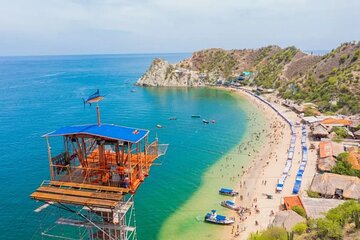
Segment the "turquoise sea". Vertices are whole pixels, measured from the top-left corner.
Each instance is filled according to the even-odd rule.
[[[30,199],[29,194],[38,187],[42,180],[49,178],[49,172],[45,142],[41,135],[66,125],[90,123],[96,123],[95,106],[83,108],[82,98],[99,89],[102,94],[106,95],[104,101],[100,103],[102,122],[150,129],[152,138],[159,137],[160,142],[170,144],[167,155],[158,160],[159,166],[153,166],[149,176],[136,194],[135,201],[138,239],[143,240],[157,239],[161,227],[168,217],[179,209],[194,193],[200,185],[202,174],[224,154],[237,145],[246,130],[247,116],[238,100],[225,91],[212,89],[183,89],[147,88],[133,87],[134,83],[146,70],[154,57],[164,58],[171,62],[177,62],[191,54],[136,54],[130,55],[49,56],[33,57],[0,57],[0,151],[1,155],[0,180],[1,185],[0,198],[0,225],[1,239],[41,239],[40,229],[44,229],[52,225],[52,219],[33,212],[40,204]],[[201,120],[189,118],[193,114],[199,114],[208,120],[215,119],[217,124],[204,125]],[[169,121],[168,117],[178,117],[177,121]],[[165,128],[157,129],[156,124],[161,124]],[[200,217],[205,213],[199,211]]]

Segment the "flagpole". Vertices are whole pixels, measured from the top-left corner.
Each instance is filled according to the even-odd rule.
[[[96,107],[97,119],[98,126],[99,128],[101,124],[100,119],[100,113],[99,106],[98,103]]]

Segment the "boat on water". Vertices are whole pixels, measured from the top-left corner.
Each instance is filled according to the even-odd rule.
[[[225,216],[219,215],[216,214],[216,210],[211,210],[211,213],[207,213],[205,216],[204,221],[207,222],[216,224],[225,225],[230,225],[234,223],[235,222],[233,218],[229,218]]]
[[[234,191],[231,189],[226,188],[222,188],[219,190],[219,194],[229,196],[236,196],[240,193]]]
[[[202,122],[206,124],[209,124],[209,121],[205,119],[203,119]]]
[[[191,118],[201,118],[201,116],[199,115],[191,115]]]
[[[235,204],[233,201],[227,200],[226,201],[222,201],[221,204],[221,206],[228,208],[232,210],[239,211],[240,209],[240,207],[236,205]]]
[[[177,117],[170,117],[169,120],[177,120]]]
[[[155,126],[158,128],[163,128],[163,126],[159,124]]]
[[[137,91],[134,89],[131,90],[132,94],[133,93]]]

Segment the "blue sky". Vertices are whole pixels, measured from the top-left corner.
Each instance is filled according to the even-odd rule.
[[[227,49],[257,48],[271,44],[276,44],[283,47],[294,45],[304,50],[311,49],[331,49],[336,47],[342,42],[356,40],[360,40],[360,0],[196,0],[0,0],[0,55],[37,55],[70,54],[125,53],[191,52],[196,50],[213,47],[219,47]]]

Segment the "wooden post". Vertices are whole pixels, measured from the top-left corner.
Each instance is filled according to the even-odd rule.
[[[120,160],[119,151],[119,142],[118,140],[115,144],[115,148],[116,158],[116,163],[119,167],[120,163],[119,158]]]
[[[52,162],[51,151],[51,147],[49,141],[48,136],[46,136],[47,147],[48,151],[48,156],[50,171],[50,175],[51,175],[50,177],[52,181],[56,180],[54,178],[54,171]]]

